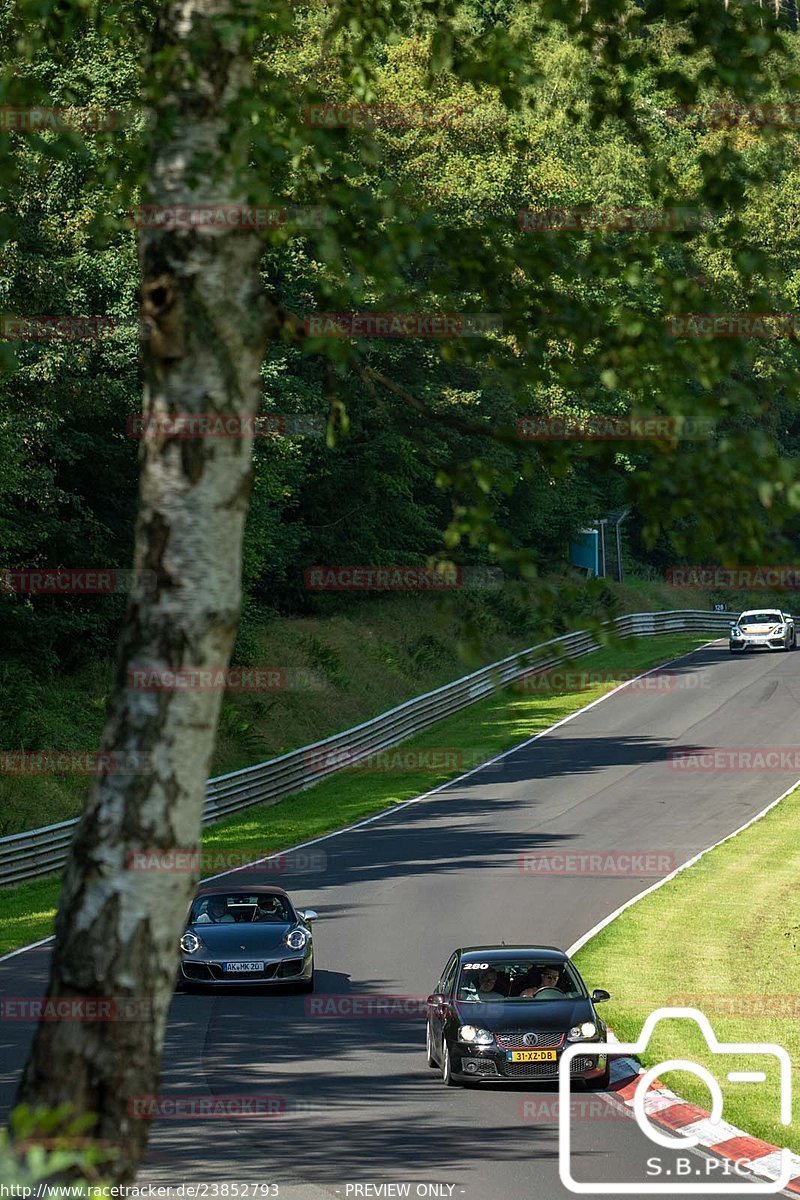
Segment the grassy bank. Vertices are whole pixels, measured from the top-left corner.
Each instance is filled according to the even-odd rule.
[[[342,597],[324,614],[305,617],[259,616],[249,609],[237,647],[236,661],[242,665],[278,669],[279,689],[224,696],[211,776],[245,767],[356,725],[399,703],[564,630],[599,620],[611,609],[629,611],[683,607],[710,607],[697,591],[678,592],[662,583],[635,580],[623,587],[601,581],[589,586],[577,579],[552,578],[524,591],[509,587],[439,597],[427,593]],[[55,670],[44,680],[17,664],[0,663],[0,747],[10,750],[96,750],[115,674],[111,662],[93,661],[72,677]],[[0,779],[0,836],[66,820],[80,812],[91,782],[85,775]]]
[[[627,910],[580,951],[576,958],[589,986],[606,986],[613,996],[604,1013],[620,1040],[635,1041],[646,1016],[657,1007],[676,1004],[701,1009],[709,1019],[720,1042],[773,1042],[785,1047],[793,1062],[795,1098],[800,1084],[800,893],[796,884],[800,859],[800,788],[758,822],[706,855],[695,865]],[[779,1082],[776,1067],[767,1059],[724,1059],[709,1053],[695,1025],[675,1020],[659,1026],[643,1061],[648,1067],[675,1056],[705,1065],[722,1085],[725,1120],[755,1136],[800,1152],[800,1126],[796,1099],[792,1127],[779,1124]],[[663,1077],[668,1086],[689,1101],[710,1109],[709,1091],[696,1076],[675,1072]],[[767,1084],[729,1083],[726,1078],[728,1070],[766,1070]]]
[[[271,806],[257,806],[205,831],[203,850],[228,856],[226,861],[244,862],[332,830],[418,795],[457,775],[465,768],[516,744],[608,691],[614,684],[604,682],[583,690],[561,689],[546,693],[504,690],[447,719],[404,744],[407,749],[448,749],[447,762],[418,770],[343,771],[308,790]],[[58,880],[39,880],[3,891],[5,918],[0,935],[0,953],[50,934],[58,890]],[[638,640],[601,650],[579,661],[593,672],[639,672],[708,640],[699,635],[672,635]],[[463,755],[464,767],[459,766],[458,753]]]

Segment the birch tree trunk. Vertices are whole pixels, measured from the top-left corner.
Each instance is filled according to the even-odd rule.
[[[130,668],[227,667],[239,622],[241,545],[251,479],[251,438],[192,438],[158,437],[142,441],[139,515],[136,529],[135,568],[140,579],[131,595],[120,643],[115,692],[102,740],[103,751],[151,757],[152,763],[129,775],[111,769],[96,779],[65,869],[48,993],[51,998],[104,997],[135,1001],[136,1019],[43,1022],[39,1025],[17,1101],[50,1107],[66,1101],[99,1117],[91,1135],[115,1145],[118,1154],[110,1172],[118,1183],[133,1178],[147,1142],[148,1122],[131,1114],[129,1098],[157,1093],[165,1025],[178,962],[178,942],[197,875],[131,869],[131,856],[139,849],[198,847],[205,788],[222,695],[217,691],[138,692],[125,687]],[[145,415],[214,413],[251,420],[258,409],[268,310],[259,282],[260,238],[240,230],[161,229],[139,233],[142,282],[142,356]],[[236,26],[236,0],[174,0],[162,9],[151,47],[150,74],[161,90],[146,195],[147,203],[200,205],[237,200],[247,164],[246,129],[237,129],[229,107],[251,84],[251,54]]]

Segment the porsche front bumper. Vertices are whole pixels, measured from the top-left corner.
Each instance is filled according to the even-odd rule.
[[[184,955],[180,964],[180,982],[194,986],[260,986],[279,985],[310,980],[313,973],[313,953],[309,948],[305,954],[299,952],[264,962],[262,971],[234,972],[226,969],[226,962]]]

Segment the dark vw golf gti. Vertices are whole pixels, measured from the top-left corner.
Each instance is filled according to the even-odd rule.
[[[285,890],[272,886],[252,886],[238,891],[218,884],[207,885],[199,890],[189,912],[186,929],[181,939],[182,954],[179,981],[183,987],[235,984],[260,985],[295,984],[297,990],[311,992],[314,985],[314,970],[311,922],[318,915],[312,910],[295,910]]]
[[[609,1061],[606,1053],[607,1027],[595,1012],[595,1004],[610,998],[608,992],[598,989],[590,995],[577,970],[565,953],[552,947],[527,947],[491,946],[456,950],[448,960],[434,994],[427,998],[427,1055],[429,1067],[438,1068],[447,1086],[469,1081],[557,1081],[560,1055],[567,1046],[585,1043],[587,1052],[574,1058],[570,1074],[591,1089],[605,1089],[609,1083]]]

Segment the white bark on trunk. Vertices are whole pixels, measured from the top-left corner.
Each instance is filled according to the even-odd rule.
[[[117,1182],[133,1179],[146,1143],[148,1123],[129,1112],[129,1098],[157,1093],[165,1024],[178,962],[178,941],[196,879],[191,874],[131,870],[131,856],[139,849],[198,847],[203,803],[221,699],[219,691],[144,692],[125,687],[130,667],[226,667],[239,619],[241,547],[251,479],[251,439],[143,439],[135,563],[143,581],[131,597],[120,642],[116,688],[102,741],[104,751],[153,757],[151,765],[134,774],[108,773],[96,779],[65,870],[48,993],[51,997],[123,997],[137,1002],[138,1019],[44,1022],[39,1026],[17,1099],[36,1106],[68,1102],[99,1117],[92,1135],[116,1146],[118,1156],[110,1171]],[[268,310],[259,282],[260,239],[244,231],[160,230],[140,232],[142,287],[142,356],[145,414],[214,413],[252,419],[258,409]],[[225,108],[250,82],[249,52],[230,30],[217,35],[217,18],[234,18],[237,6],[227,0],[189,0],[164,6],[154,38],[152,71],[166,76],[164,97],[157,107],[175,118],[154,145],[146,199],[157,206],[235,201],[246,165],[246,133],[231,127]],[[197,171],[198,155],[208,155],[206,166]]]

